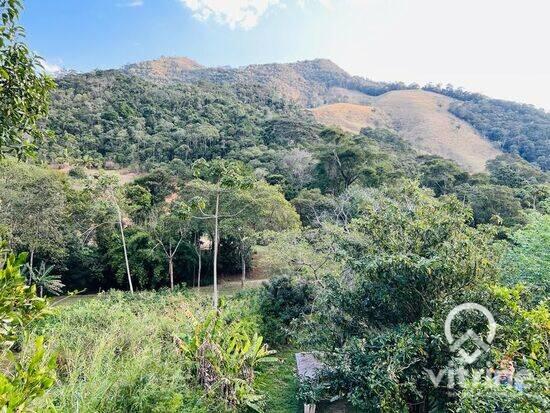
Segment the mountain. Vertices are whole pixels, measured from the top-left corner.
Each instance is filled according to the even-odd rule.
[[[205,68],[195,63],[191,65],[179,62],[182,58],[162,58],[157,61],[151,61],[129,65],[123,68],[127,73],[144,77],[151,80],[170,81],[178,81],[187,83],[206,82],[218,84],[254,84],[261,85],[277,92],[281,97],[298,103],[306,107],[315,107],[323,104],[336,102],[350,99],[360,103],[368,101],[369,95],[378,95],[390,90],[406,88],[404,84],[391,84],[371,81],[360,77],[352,76],[328,59],[319,59],[283,64],[270,64],[252,65],[238,68],[224,67]],[[158,70],[168,66],[173,70]],[[190,59],[183,58],[186,63]]]
[[[323,124],[339,126],[351,132],[358,133],[363,127],[380,128],[388,128],[396,131],[400,137],[409,142],[418,150],[424,153],[436,155],[453,160],[470,172],[483,172],[487,161],[503,153],[496,146],[483,137],[469,124],[449,112],[450,105],[456,102],[456,99],[431,92],[420,90],[400,90],[389,92],[377,97],[373,97],[368,105],[360,105],[344,103],[326,105],[312,110],[317,120]]]
[[[545,170],[550,170],[550,114],[531,106],[492,99],[482,95],[448,87],[428,85],[421,89],[418,85],[378,82],[351,75],[330,60],[320,59],[281,64],[262,64],[235,68],[227,67],[205,67],[186,57],[163,57],[159,59],[128,65],[112,73],[124,74],[128,78],[141,78],[161,89],[169,91],[176,85],[195,85],[199,90],[207,85],[247,106],[261,109],[258,113],[266,113],[264,121],[269,122],[274,113],[274,108],[296,106],[293,110],[305,119],[308,110],[320,124],[338,126],[355,134],[365,127],[391,129],[422,153],[437,155],[453,160],[470,172],[484,171],[486,162],[505,152],[516,154]],[[291,127],[278,127],[277,133],[294,133]],[[172,114],[177,117],[177,107]],[[175,123],[170,117],[167,122]],[[266,105],[271,108],[265,112]]]
[[[124,67],[125,71],[130,74],[148,78],[161,80],[176,79],[182,76],[183,73],[194,70],[202,69],[204,67],[197,62],[185,57],[162,57],[155,60],[146,61],[128,65]]]

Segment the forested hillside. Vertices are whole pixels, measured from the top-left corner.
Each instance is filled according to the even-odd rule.
[[[189,69],[188,65],[179,65],[179,70],[174,70],[169,73],[162,73],[157,70],[148,70],[154,63],[146,62],[129,65],[123,69],[129,73],[138,75],[155,80],[194,83],[203,81],[219,84],[236,84],[263,85],[286,99],[297,102],[307,107],[314,107],[335,101],[346,100],[345,96],[349,95],[357,98],[353,92],[357,92],[363,95],[379,95],[388,91],[413,87],[400,83],[390,83],[376,82],[356,76],[352,76],[328,59],[318,59],[286,64],[275,64],[253,65],[240,68],[219,67],[215,68]],[[164,58],[157,62],[171,61],[173,65],[177,65],[177,58]],[[340,89],[341,95],[334,89]]]
[[[102,166],[107,162],[123,166],[132,165],[139,169],[148,169],[153,165],[163,163],[189,163],[202,157],[208,159],[220,156],[256,163],[272,170],[276,157],[293,146],[306,142],[313,143],[317,127],[311,117],[296,105],[274,97],[272,92],[259,86],[241,85],[230,87],[202,84],[159,85],[116,71],[108,71],[68,76],[58,80],[58,87],[52,97],[53,103],[47,126],[55,132],[56,140],[50,140],[41,152],[48,162],[62,163],[80,160],[89,166]]]
[[[376,82],[356,76],[352,76],[329,60],[321,59],[285,64],[252,65],[241,68],[204,68],[194,62],[190,64],[188,59],[170,58],[163,58],[159,60],[128,65],[124,71],[157,81],[175,81],[189,83],[206,82],[229,85],[243,84],[252,85],[262,85],[279,96],[310,108],[332,103],[354,103],[371,106],[373,96],[379,96],[392,90],[419,89],[419,85],[413,84]],[[505,152],[517,154],[530,162],[535,163],[545,170],[550,168],[547,155],[550,147],[550,114],[533,106],[489,98],[479,94],[442,86],[427,85],[423,89],[456,99],[449,107],[448,111],[468,123]]]

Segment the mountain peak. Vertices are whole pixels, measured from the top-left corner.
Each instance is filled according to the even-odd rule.
[[[124,70],[132,74],[139,75],[145,75],[156,78],[165,79],[176,77],[183,72],[191,71],[204,68],[205,67],[190,58],[184,57],[173,57],[163,56],[158,59],[140,62],[128,65],[124,67]]]

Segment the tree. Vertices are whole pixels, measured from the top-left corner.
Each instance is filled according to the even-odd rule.
[[[547,298],[550,294],[550,215],[533,212],[528,217],[528,223],[525,227],[518,229],[511,234],[511,246],[504,255],[501,261],[500,265],[504,280],[510,283],[522,283],[537,291],[539,296]]]
[[[34,266],[35,256],[38,253],[50,260],[60,260],[65,254],[65,226],[68,220],[66,190],[65,183],[59,173],[27,164],[19,163],[6,160],[0,163],[0,223],[4,224],[9,233],[8,240],[13,248],[20,251],[29,251],[29,265],[31,272]]]
[[[124,202],[124,197],[121,193],[118,184],[118,178],[113,175],[100,175],[96,186],[93,190],[100,201],[98,204],[99,212],[102,217],[102,223],[94,225],[85,232],[89,233],[92,232],[102,225],[109,224],[115,219],[119,229],[123,251],[125,265],[127,278],[130,291],[133,295],[134,290],[128,255],[126,239],[124,230],[125,223],[121,206]]]
[[[544,173],[541,169],[527,162],[516,155],[501,155],[487,162],[487,168],[490,173],[491,181],[496,184],[508,186],[514,188],[519,188],[535,184],[549,182],[548,173]]]
[[[475,225],[490,223],[494,219],[507,226],[511,226],[523,222],[521,203],[516,197],[515,191],[509,187],[497,185],[479,185],[475,186],[466,184],[457,187],[455,191],[458,198],[470,204],[473,210],[473,217]]]
[[[189,223],[190,215],[190,211],[188,206],[179,202],[159,207],[154,210],[151,215],[147,226],[152,234],[156,242],[155,248],[160,246],[168,261],[168,268],[170,288],[174,289],[174,259],[179,249],[187,234],[185,226]]]
[[[196,161],[193,166],[194,175],[198,180],[193,185],[200,191],[209,195],[210,201],[213,205],[212,212],[208,213],[204,211],[207,202],[203,199],[196,199],[195,205],[202,214],[196,218],[212,220],[214,228],[213,245],[213,281],[214,285],[213,304],[216,309],[218,306],[218,287],[217,283],[218,277],[217,269],[220,234],[220,229],[219,224],[221,219],[237,215],[240,211],[222,211],[220,208],[222,199],[230,192],[249,189],[253,183],[253,179],[251,173],[246,169],[242,163],[235,161],[229,161],[218,158],[208,162],[203,159]]]
[[[468,179],[468,173],[464,171],[453,161],[444,159],[437,157],[430,157],[423,162],[420,168],[421,178],[421,184],[426,187],[431,188],[437,196],[452,193],[455,186],[465,183]]]
[[[299,228],[299,218],[293,207],[284,197],[279,188],[270,185],[264,182],[257,182],[249,190],[234,192],[228,195],[228,203],[232,205],[233,209],[241,212],[222,221],[222,227],[225,233],[236,238],[239,244],[239,251],[241,259],[241,285],[244,285],[246,278],[246,261],[257,236],[264,231],[280,232],[290,230],[295,230]]]
[[[360,181],[367,185],[379,185],[381,171],[385,168],[383,161],[387,157],[371,145],[367,137],[363,135],[351,136],[338,129],[324,129],[319,136],[324,140],[320,146],[318,155],[319,161],[316,169],[319,186],[326,192],[339,194],[354,183]]]
[[[0,410],[7,412],[24,412],[34,398],[42,396],[55,382],[56,357],[52,357],[46,360],[43,344],[43,337],[39,337],[36,341],[33,355],[27,363],[19,361],[11,350],[30,322],[43,318],[49,311],[46,300],[36,297],[36,286],[27,285],[20,269],[27,259],[27,253],[17,256],[10,254],[0,267],[0,354],[2,362],[0,369]]]
[[[330,394],[344,394],[362,411],[406,411],[408,405],[419,403],[429,396],[440,397],[423,369],[439,370],[448,364],[449,354],[443,334],[443,322],[448,311],[456,305],[484,295],[488,284],[497,279],[491,243],[494,233],[490,228],[477,229],[470,226],[471,210],[454,196],[433,197],[430,191],[420,188],[413,182],[403,182],[397,186],[370,190],[368,198],[364,196],[346,226],[326,223],[321,228],[332,241],[330,259],[340,263],[341,271],[324,275],[317,285],[312,313],[299,325],[301,333],[308,343],[326,354],[326,383],[332,383]]]
[[[61,278],[58,274],[53,274],[54,266],[46,267],[46,264],[43,260],[38,268],[38,269],[27,268],[29,272],[29,278],[30,282],[38,287],[39,291],[39,295],[41,298],[44,296],[44,292],[47,292],[57,296],[61,294],[64,286],[66,286],[61,282]]]
[[[44,73],[39,58],[30,52],[26,44],[21,41],[24,36],[24,30],[17,23],[22,5],[21,0],[0,0],[0,13],[1,17],[0,32],[0,159],[8,154],[12,154],[22,158],[34,153],[36,147],[35,143],[40,141],[47,134],[39,127],[39,122],[47,113],[49,101],[49,93],[54,87],[54,81]]]

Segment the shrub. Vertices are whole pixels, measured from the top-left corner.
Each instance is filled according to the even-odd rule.
[[[69,171],[69,176],[76,179],[86,179],[87,177],[86,171],[84,167],[80,166],[76,166]]]
[[[311,304],[313,297],[313,291],[312,286],[304,281],[299,280],[295,281],[288,276],[281,276],[271,279],[268,283],[264,283],[259,295],[259,311],[262,318],[262,331],[266,338],[271,343],[279,343],[288,341],[290,332],[288,328],[293,321],[300,318],[311,311]]]
[[[45,315],[48,311],[47,302],[36,296],[36,288],[26,285],[24,278],[21,274],[21,267],[26,260],[27,254],[16,256],[10,254],[0,268],[0,361],[0,411],[4,413],[20,412],[27,411],[28,406],[34,399],[42,396],[53,385],[55,378],[55,355],[45,356],[42,337],[37,337],[34,346],[29,353],[28,357],[17,356],[11,351],[27,325]]]
[[[480,383],[468,382],[460,394],[459,399],[454,410],[455,413],[468,413],[472,412],[481,413],[507,412],[524,413],[540,413],[550,411],[550,377],[535,380],[526,383],[525,388],[520,391],[509,385],[503,385],[495,383],[490,379]]]

